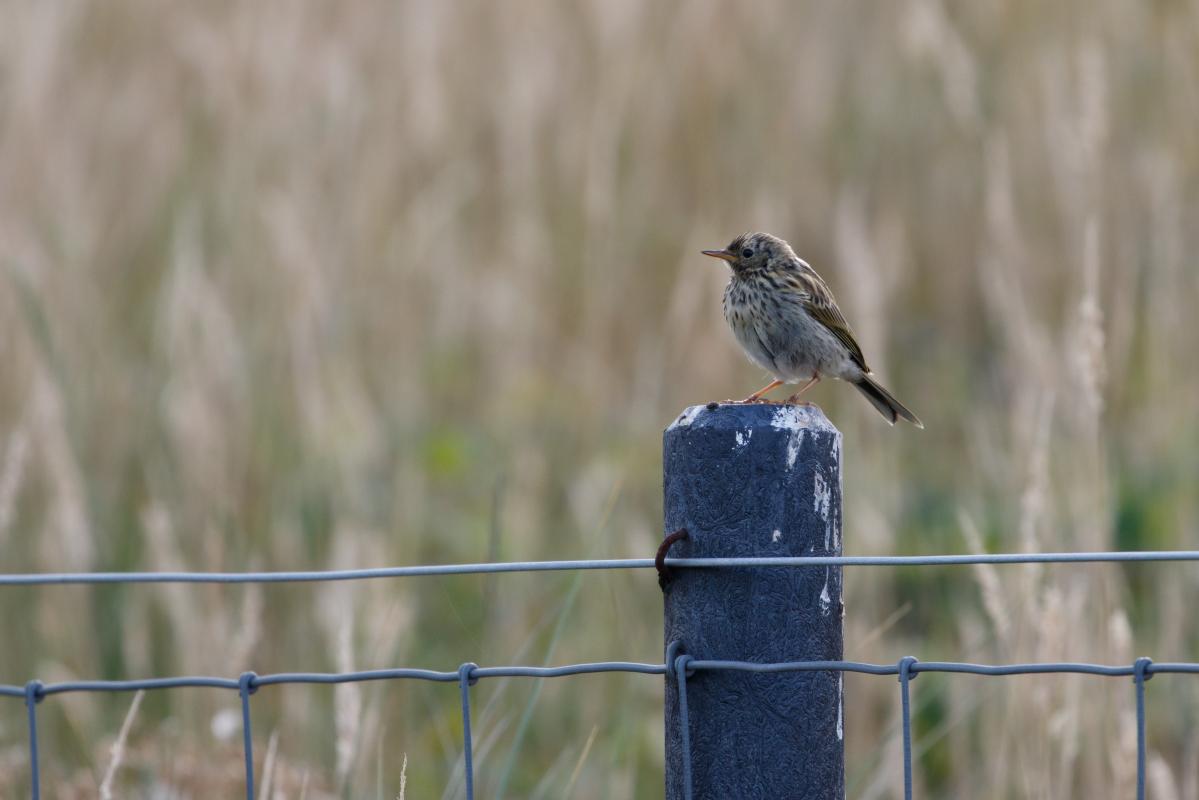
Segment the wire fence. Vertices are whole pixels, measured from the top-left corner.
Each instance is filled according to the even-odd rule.
[[[461,704],[466,797],[474,800],[470,688],[481,679],[503,677],[551,678],[610,672],[670,676],[676,678],[683,746],[683,794],[692,799],[691,724],[687,700],[687,679],[701,671],[739,671],[757,673],[822,671],[898,677],[900,692],[905,800],[913,798],[910,684],[920,673],[952,673],[994,677],[1033,674],[1075,674],[1132,678],[1135,693],[1137,754],[1136,797],[1145,798],[1146,754],[1145,683],[1156,674],[1199,674],[1199,663],[1160,662],[1141,657],[1128,666],[1065,662],[994,665],[920,660],[908,655],[889,665],[842,660],[765,663],[696,658],[668,647],[662,664],[614,661],[573,664],[555,667],[504,666],[484,667],[468,661],[453,671],[405,668],[336,673],[283,673],[260,675],[247,671],[236,678],[193,676],[114,681],[89,680],[46,683],[34,679],[22,686],[0,684],[0,697],[23,698],[27,713],[32,798],[39,800],[41,779],[38,746],[38,704],[52,695],[87,692],[124,692],[192,687],[237,691],[241,703],[246,798],[254,800],[254,757],[250,698],[262,687],[290,684],[332,684],[384,680],[417,680],[458,684]],[[69,573],[0,574],[0,587],[66,584],[150,583],[274,583],[354,580],[423,576],[578,570],[653,569],[655,559],[615,559],[584,561],[550,561],[433,565],[334,571],[208,573],[189,572]],[[665,559],[666,567],[715,569],[831,566],[937,566],[983,564],[1175,562],[1199,562],[1199,551],[1142,551],[901,556],[870,556]]]

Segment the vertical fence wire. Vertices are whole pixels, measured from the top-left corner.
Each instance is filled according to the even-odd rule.
[[[1137,800],[1144,800],[1146,779],[1147,759],[1145,696],[1145,683],[1150,676],[1146,675],[1152,664],[1152,660],[1145,657],[1137,659],[1134,665],[1134,678],[1136,698],[1137,769],[1136,792]]]
[[[674,660],[674,669],[678,687],[679,714],[681,730],[682,756],[682,771],[684,800],[693,800],[693,787],[689,715],[686,686],[687,672],[690,662],[694,660],[692,656],[685,654],[681,654]]]
[[[458,670],[462,712],[464,751],[464,768],[466,795],[467,800],[473,800],[474,791],[470,699],[469,686],[478,679],[472,679],[472,672],[478,668],[477,664],[468,662],[461,665]]]
[[[913,800],[913,776],[910,695],[909,685],[912,678],[911,671],[912,666],[917,663],[917,658],[908,655],[898,662],[899,680],[901,691],[902,738],[904,777],[904,800]]]
[[[40,800],[40,772],[36,705],[41,700],[43,686],[42,681],[32,680],[25,685],[25,703],[27,707],[27,718],[30,755],[31,785],[31,797],[35,800]]]
[[[245,765],[246,796],[247,800],[254,800],[254,792],[255,782],[253,756],[251,715],[250,710],[250,697],[256,690],[255,682],[257,677],[254,672],[245,672],[239,678],[238,684],[241,703],[243,735],[243,753]]]

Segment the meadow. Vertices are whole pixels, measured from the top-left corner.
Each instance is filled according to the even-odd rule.
[[[746,395],[765,381],[739,351],[719,312],[726,268],[698,254],[750,229],[784,236],[828,280],[879,376],[928,426],[889,428],[851,388],[825,381],[810,394],[844,433],[846,554],[1199,547],[1199,325],[1199,6],[1194,2],[783,2],[580,0],[309,2],[0,1],[0,567],[2,571],[312,569],[487,560],[651,556],[661,536],[661,431],[686,405]],[[55,587],[0,590],[0,682],[288,671],[661,659],[660,591],[649,572],[389,580],[336,585]],[[1090,661],[1196,660],[1199,583],[1194,565],[847,569],[846,656],[857,660]],[[912,688],[920,798],[1130,797],[1136,772],[1132,683],[1078,676],[993,680],[928,674]],[[463,798],[459,711],[454,686],[393,683],[261,690],[253,699],[264,797]],[[661,679],[615,675],[479,685],[474,726],[479,797],[625,798],[662,796]],[[41,703],[44,797],[237,797],[242,780],[236,695],[182,689],[145,695],[65,695]],[[891,679],[846,677],[847,796],[861,800],[902,796],[897,690]],[[1148,686],[1151,797],[1199,800],[1199,683],[1161,675]],[[0,796],[28,793],[24,708],[0,702]],[[128,717],[115,771],[111,749]]]

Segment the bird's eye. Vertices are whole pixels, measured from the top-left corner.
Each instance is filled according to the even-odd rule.
[[[741,253],[742,257],[748,258],[752,257],[754,253],[752,249],[748,248],[744,248]]]

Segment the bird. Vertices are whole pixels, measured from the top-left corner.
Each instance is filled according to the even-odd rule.
[[[725,261],[732,271],[723,295],[723,315],[750,361],[769,372],[775,380],[738,403],[754,403],[782,384],[803,384],[786,402],[799,404],[801,395],[824,377],[851,382],[893,426],[901,418],[922,429],[925,425],[875,379],[828,285],[808,263],[797,256],[787,241],[767,233],[756,232],[739,235],[724,249],[701,251],[704,255]]]

